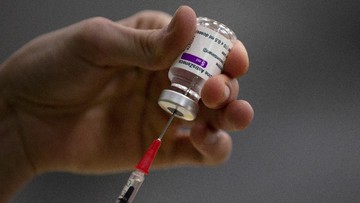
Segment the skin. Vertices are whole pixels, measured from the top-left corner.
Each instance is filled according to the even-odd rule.
[[[190,8],[182,5],[173,16],[157,11],[144,11],[117,22],[102,18],[92,18],[41,36],[29,42],[8,58],[0,67],[0,164],[0,202],[6,202],[25,184],[37,175],[52,171],[63,171],[75,173],[111,173],[132,169],[144,152],[161,131],[169,117],[156,103],[162,90],[168,88],[170,84],[167,76],[168,68],[190,41],[195,32],[196,24],[196,13]],[[248,102],[236,99],[239,91],[239,87],[236,78],[246,73],[249,65],[247,51],[239,40],[234,46],[225,62],[224,73],[213,77],[207,81],[201,93],[200,111],[196,120],[189,123],[176,118],[168,130],[152,168],[158,168],[197,165],[216,165],[226,161],[231,152],[232,146],[231,138],[226,131],[235,131],[247,128],[253,117],[253,110]]]

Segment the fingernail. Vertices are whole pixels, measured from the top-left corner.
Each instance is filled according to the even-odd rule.
[[[229,98],[230,94],[230,88],[226,85],[225,84],[224,95],[225,100],[227,100]]]
[[[206,137],[204,141],[204,144],[207,145],[215,145],[213,144],[217,143],[218,139],[218,135],[219,136],[217,132],[208,132]]]

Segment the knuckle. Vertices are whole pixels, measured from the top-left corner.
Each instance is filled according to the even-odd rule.
[[[140,40],[137,44],[139,45],[139,49],[143,55],[144,61],[146,68],[150,69],[155,70],[163,69],[164,67],[168,67],[172,64],[167,59],[167,55],[164,53],[162,53],[160,39],[158,39],[159,35],[157,34],[159,34],[156,30],[152,30],[146,37],[140,37],[139,40]]]
[[[149,33],[144,37],[139,37],[138,39],[139,41],[135,44],[138,44],[141,51],[144,55],[144,58],[148,59],[146,60],[149,66],[150,65],[154,62],[153,57],[154,51],[155,53],[152,37],[153,39],[154,31],[152,31]]]

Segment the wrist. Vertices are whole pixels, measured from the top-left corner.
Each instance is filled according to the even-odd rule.
[[[15,114],[7,104],[2,93],[2,87],[0,87],[0,203],[9,201],[13,195],[29,181],[30,181],[35,174],[33,169],[27,158],[16,122],[16,118]]]

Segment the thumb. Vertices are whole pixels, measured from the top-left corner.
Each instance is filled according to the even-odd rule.
[[[173,62],[176,58],[186,47],[192,39],[196,30],[196,15],[194,11],[190,7],[186,6],[179,7],[171,21],[165,31],[165,29],[156,34],[155,34],[153,38],[149,40],[150,44],[149,45],[154,48],[151,56],[154,60],[152,64],[156,66],[151,68],[155,69],[159,69],[168,68]],[[159,41],[159,38],[163,40],[161,46],[158,45]],[[157,63],[161,66],[156,67]],[[161,34],[161,32],[166,34]]]
[[[176,58],[186,47],[191,40],[196,30],[196,14],[189,6],[181,6],[176,12],[169,25],[161,29],[150,30],[136,29],[124,26],[112,21],[104,19],[89,20],[81,28],[77,38],[78,46],[83,57],[95,64],[101,66],[110,66],[133,65],[152,70],[158,70],[168,68]]]

